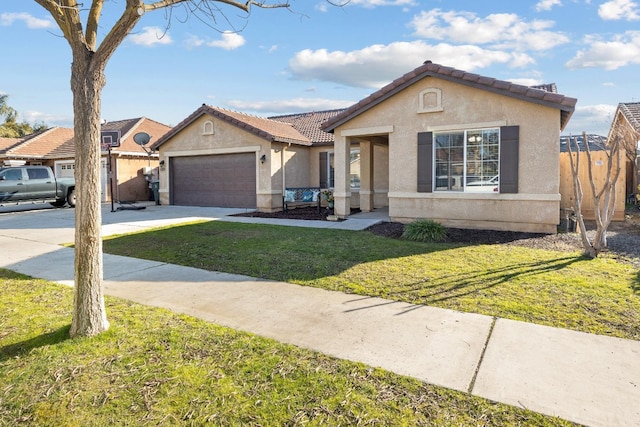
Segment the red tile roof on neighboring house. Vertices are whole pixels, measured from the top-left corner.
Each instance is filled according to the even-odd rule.
[[[334,141],[334,134],[321,130],[321,125],[326,121],[345,111],[345,109],[336,109],[334,110],[318,111],[278,116],[268,117],[270,119],[291,124],[297,130],[302,134],[311,140],[313,145],[332,145]]]
[[[22,142],[23,138],[14,138],[0,137],[0,155],[4,154],[7,150],[9,150],[21,142]]]
[[[73,129],[58,127],[53,127],[41,132],[26,136],[20,144],[7,151],[4,156],[9,157],[23,159],[42,159],[57,158],[50,155],[63,144],[73,144]],[[74,157],[72,152],[71,157]]]
[[[120,146],[112,149],[113,152],[117,152],[123,154],[139,155],[146,154],[150,151],[153,143],[153,139],[158,140],[164,135],[171,130],[171,127],[144,117],[137,118],[108,122],[104,123],[101,127],[102,131],[120,131]],[[142,132],[147,133],[151,138],[151,142],[147,144],[144,148],[134,141],[134,135]]]
[[[620,111],[631,125],[635,131],[640,132],[640,102],[635,102],[631,103],[620,103],[618,107]]]
[[[163,144],[201,116],[206,114],[217,118],[264,139],[273,142],[291,143],[308,146],[311,146],[311,140],[295,129],[291,124],[225,109],[218,107],[214,107],[204,104],[193,113],[173,128],[161,138],[152,145],[153,149],[157,149]]]
[[[75,158],[74,130],[70,128],[53,127],[44,131],[18,139],[16,143],[3,150],[5,142],[1,140],[9,138],[0,138],[0,157],[4,158],[25,159],[66,159]],[[137,118],[103,123],[102,130],[108,131],[120,131],[121,135],[120,147],[113,148],[112,151],[122,154],[138,156],[148,156],[147,151],[133,141],[133,135],[139,132],[146,132],[153,138],[159,138],[171,129],[170,127],[147,118]],[[145,147],[148,151],[151,147]]]
[[[342,113],[330,119],[322,125],[322,129],[328,132],[332,132],[339,126],[368,110],[420,80],[429,77],[434,77],[476,88],[511,97],[559,109],[561,114],[560,129],[564,129],[575,109],[576,99],[538,88],[534,88],[471,73],[426,61],[423,65],[393,81],[381,89],[348,108]]]

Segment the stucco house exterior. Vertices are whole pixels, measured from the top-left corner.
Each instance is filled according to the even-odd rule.
[[[330,173],[327,164],[328,153],[333,151],[333,135],[320,130],[320,125],[328,118],[338,114],[341,110],[316,112],[265,118],[204,104],[151,146],[160,153],[160,200],[162,204],[209,206],[255,209],[266,212],[282,210],[284,189],[291,187],[325,187],[328,182]]]
[[[150,153],[150,147],[144,148],[133,141],[133,136],[141,131],[150,135],[152,141],[156,140],[172,128],[168,126],[144,117],[102,123],[102,132],[116,133],[120,134],[120,146],[102,150],[101,198],[103,202],[111,201],[111,178],[113,178],[113,201],[134,201],[149,200],[150,196],[149,181],[157,177],[158,157],[157,153]],[[70,128],[53,127],[40,132],[20,138],[1,138],[0,143],[0,163],[8,165],[24,164],[50,166],[57,177],[73,177],[75,168],[74,130]]]
[[[407,222],[422,218],[431,219],[452,227],[555,233],[559,222],[560,204],[559,177],[559,137],[575,109],[576,99],[542,89],[529,87],[474,74],[426,61],[423,65],[397,79],[324,123],[321,129],[334,134],[335,198],[335,213],[342,218],[348,216],[352,206],[358,205],[363,212],[388,206],[391,221]],[[359,149],[360,159],[359,165],[360,183],[356,201],[351,190],[351,162],[353,148]]]

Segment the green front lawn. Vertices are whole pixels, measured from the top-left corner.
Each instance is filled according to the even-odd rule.
[[[640,303],[638,271],[631,266],[606,257],[591,260],[574,253],[539,250],[513,246],[491,245],[468,246],[436,243],[420,243],[380,237],[365,231],[354,232],[348,231],[233,223],[216,221],[195,223],[105,239],[104,252],[206,269],[239,274],[364,295],[377,296],[418,304],[422,304],[636,340],[640,340]]]
[[[106,304],[112,326],[107,332],[92,338],[68,339],[73,293],[71,288],[42,281],[0,269],[0,426],[233,426],[353,426],[567,426],[571,423],[428,384],[356,363],[338,360],[321,354],[219,326],[187,316],[107,297]]]

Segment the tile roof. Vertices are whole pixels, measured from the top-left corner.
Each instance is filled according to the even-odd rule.
[[[3,141],[9,138],[0,138],[0,156],[7,158],[34,159],[52,159],[75,158],[74,130],[70,128],[53,127],[44,131],[18,139],[16,143],[3,150],[4,145],[10,143]],[[111,151],[123,154],[147,156],[147,152],[140,146],[133,141],[133,135],[138,132],[145,132],[154,138],[159,138],[171,129],[170,127],[142,116],[141,118],[130,119],[104,123],[101,130],[115,131],[119,130],[121,134],[121,145]]]
[[[607,137],[599,135],[593,134],[587,134],[587,139],[590,151],[601,151],[606,149]],[[568,152],[567,143],[570,138],[577,142],[580,151],[586,151],[583,135],[562,135],[560,138],[560,152]],[[575,145],[572,144],[571,148],[575,152]]]
[[[112,152],[123,153],[134,155],[146,155],[151,149],[151,143],[144,147],[144,148],[135,142],[133,138],[135,134],[142,132],[149,134],[152,140],[158,140],[172,129],[171,127],[144,117],[137,118],[108,122],[104,123],[100,129],[104,131],[120,131],[120,146],[112,149]]]
[[[321,125],[327,120],[345,111],[345,109],[333,109],[335,110],[318,111],[268,117],[270,119],[291,124],[300,133],[310,139],[313,145],[329,145],[333,144],[335,138],[333,133],[326,132],[321,129]]]
[[[218,107],[214,107],[204,104],[168,132],[161,138],[152,145],[153,149],[157,149],[187,126],[203,115],[209,115],[217,118],[271,142],[278,142],[291,143],[308,146],[311,146],[311,140],[294,128],[291,124],[225,109]]]
[[[618,108],[629,122],[636,132],[640,132],[640,102],[634,102],[632,103],[620,103]]]
[[[409,72],[377,91],[348,108],[342,113],[330,119],[322,125],[322,129],[332,133],[334,129],[392,96],[426,77],[434,77],[515,98],[559,109],[561,114],[560,129],[564,129],[575,109],[576,99],[538,88],[520,85],[505,81],[479,75],[426,61],[423,65]],[[553,85],[545,85],[551,89]]]
[[[4,153],[12,148],[16,145],[20,143],[25,138],[16,138],[0,137],[0,155]]]
[[[73,129],[58,127],[52,127],[41,132],[26,136],[22,142],[5,153],[7,157],[26,159],[38,159],[57,158],[51,157],[51,153],[63,145],[68,144],[73,145]],[[72,151],[71,157],[74,155]]]

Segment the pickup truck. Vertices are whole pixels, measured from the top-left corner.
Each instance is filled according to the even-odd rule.
[[[12,166],[12,167],[0,167],[0,204],[9,203],[18,203],[28,201],[39,201],[48,202],[57,207],[61,207],[67,204],[71,207],[75,207],[76,202],[75,187],[75,182],[73,178],[56,178],[50,167],[46,166]]]

